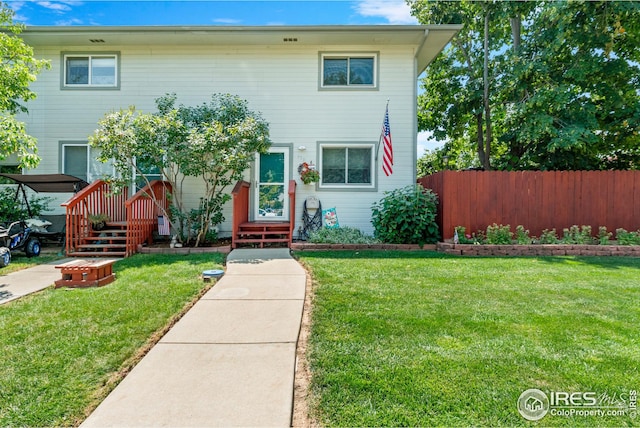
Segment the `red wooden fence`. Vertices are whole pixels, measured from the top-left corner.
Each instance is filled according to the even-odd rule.
[[[596,234],[599,226],[606,226],[611,233],[617,229],[636,230],[640,229],[640,171],[520,171],[516,172],[494,171],[444,171],[421,178],[417,181],[439,195],[438,220],[443,239],[453,238],[455,226],[464,226],[469,233],[481,230],[494,223],[511,225],[512,232],[519,225],[523,225],[532,235],[539,236],[544,229],[555,228],[562,237],[562,229],[575,225],[590,225]]]

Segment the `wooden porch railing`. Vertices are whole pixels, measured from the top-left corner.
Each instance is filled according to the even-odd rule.
[[[146,242],[151,245],[153,237],[153,231],[157,229],[159,215],[168,215],[169,207],[169,202],[168,195],[172,190],[170,183],[159,180],[154,180],[140,190],[125,202],[127,227],[126,256],[136,254],[138,245]]]
[[[238,181],[233,190],[232,191],[232,248],[235,248],[235,241],[237,238],[239,229],[241,224],[248,222],[249,218],[249,195],[250,183],[246,181]]]
[[[290,212],[289,219],[290,224],[289,227],[290,234],[289,235],[289,247],[291,247],[295,225],[295,202],[296,188],[297,184],[295,180],[289,180],[289,208]]]
[[[111,194],[109,184],[101,180],[97,180],[77,193],[73,198],[62,204],[66,211],[66,253],[70,254],[74,252],[76,248],[85,243],[86,238],[90,235],[89,215],[105,214],[109,217],[110,221],[126,221],[126,215],[125,210],[126,190],[119,194]]]
[[[233,203],[232,212],[232,248],[236,248],[236,241],[241,233],[241,225],[249,223],[250,195],[250,183],[246,181],[239,181],[232,191],[232,199]],[[289,202],[288,239],[288,245],[291,245],[294,233],[295,225],[295,206],[296,184],[295,180],[290,180],[288,192]],[[283,222],[273,222],[274,226],[282,227]],[[270,222],[261,222],[261,224],[266,224]]]
[[[109,184],[101,180],[97,180],[79,192],[70,200],[62,204],[66,211],[66,254],[71,255],[82,245],[86,243],[91,231],[89,223],[89,215],[106,214],[112,223],[117,222],[126,223],[126,249],[125,256],[129,256],[135,253],[139,244],[152,239],[153,232],[157,226],[158,215],[168,211],[169,204],[168,195],[172,190],[169,183],[157,180],[153,181],[127,200],[127,188],[118,194],[111,194]],[[153,196],[160,202],[160,207],[154,203]]]

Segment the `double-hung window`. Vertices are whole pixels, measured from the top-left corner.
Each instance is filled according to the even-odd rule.
[[[89,55],[79,54],[63,54],[64,67],[63,84],[63,88],[118,88],[119,83],[118,74],[118,54],[111,54],[102,53]]]
[[[350,55],[328,54],[321,54],[321,88],[377,88],[377,54],[358,54]]]
[[[374,143],[368,144],[350,144],[346,145],[336,144],[320,144],[320,152],[321,188],[352,188],[361,189],[374,187]]]
[[[97,160],[100,150],[90,147],[87,143],[77,142],[61,142],[61,172],[65,174],[71,175],[82,179],[89,183],[104,176],[113,174],[114,171],[112,163],[102,163]]]

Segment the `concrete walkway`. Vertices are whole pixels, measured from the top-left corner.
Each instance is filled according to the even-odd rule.
[[[61,279],[60,270],[54,268],[55,266],[69,259],[64,259],[36,266],[7,274],[3,274],[0,268],[0,305],[24,296],[44,289],[54,284],[55,280]]]
[[[199,426],[275,426],[288,427],[291,423],[296,346],[304,303],[306,272],[290,255],[288,249],[239,249],[229,253],[225,275],[151,350],[86,420],[81,427],[130,426]]]

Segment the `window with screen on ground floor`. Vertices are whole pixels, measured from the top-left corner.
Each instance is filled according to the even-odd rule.
[[[374,144],[360,144],[346,145],[322,144],[320,147],[320,169],[321,175],[320,188],[374,188]]]

